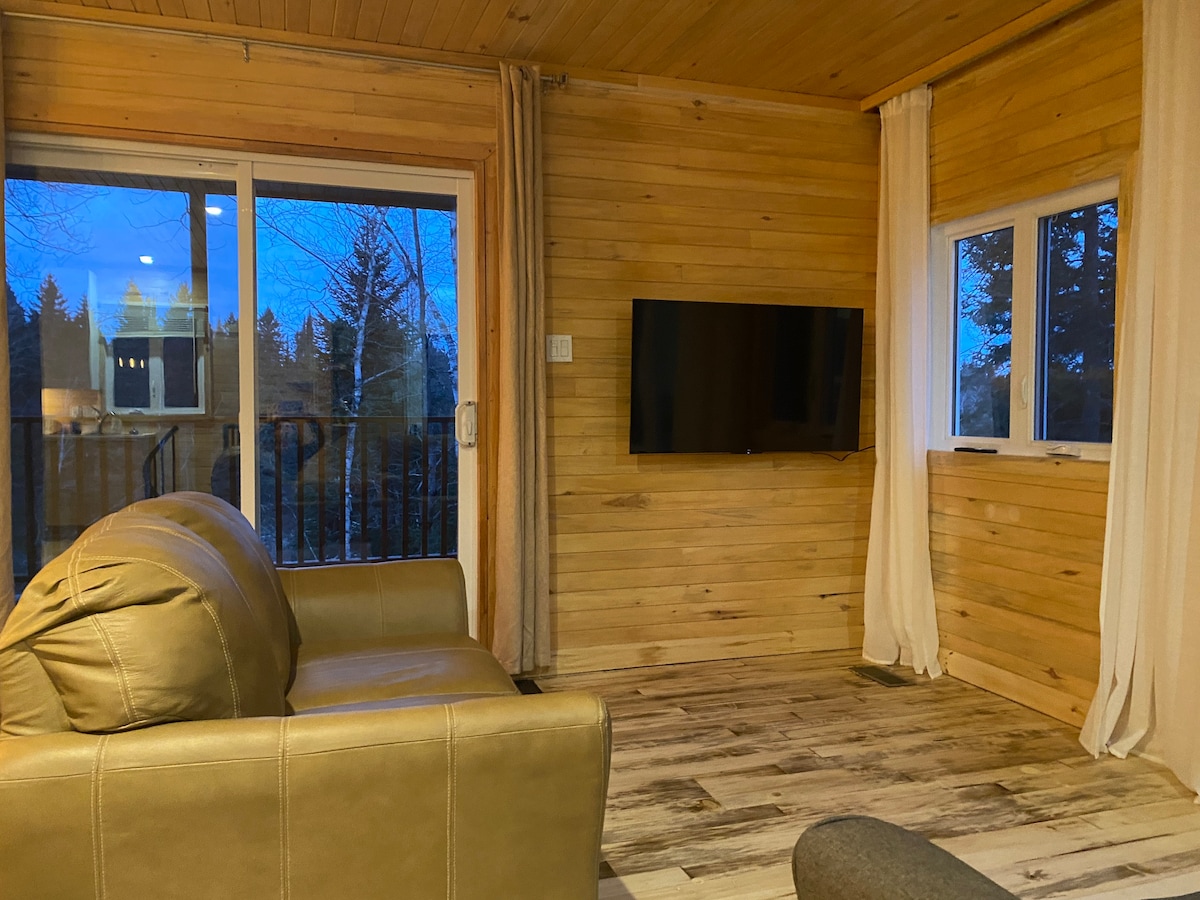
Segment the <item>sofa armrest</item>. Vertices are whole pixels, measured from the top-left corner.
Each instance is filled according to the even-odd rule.
[[[798,839],[793,851],[793,875],[799,900],[990,900],[1016,900],[1015,896],[958,859],[921,836],[893,824],[865,816],[842,816],[822,820],[807,828]]]
[[[609,758],[609,726],[603,703],[591,694],[564,693],[483,699],[419,708],[173,724],[106,736],[69,733],[0,740],[0,845],[6,900],[94,895],[119,900],[156,896],[257,898],[288,895],[312,898],[456,897],[460,900],[493,900],[497,897],[595,898]]]
[[[465,584],[461,567],[456,559],[423,559],[279,569],[282,585],[294,612],[302,642],[409,634],[446,633],[467,634],[467,612]]]

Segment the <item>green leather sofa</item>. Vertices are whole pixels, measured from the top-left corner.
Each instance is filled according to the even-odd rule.
[[[30,583],[0,635],[0,893],[7,900],[189,898],[357,898],[595,898],[610,748],[608,716],[600,699],[583,692],[522,696],[491,654],[467,636],[463,574],[454,560],[392,562],[277,571],[241,513],[210,495],[184,493],[143,501],[95,524]]]

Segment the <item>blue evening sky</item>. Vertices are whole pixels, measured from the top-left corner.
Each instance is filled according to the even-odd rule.
[[[128,284],[132,279],[144,295],[158,301],[160,318],[182,284],[192,288],[191,257],[186,194],[176,191],[81,185],[61,185],[24,181],[17,194],[8,182],[7,276],[19,303],[27,309],[35,309],[40,284],[48,272],[53,274],[72,312],[77,312],[85,295],[97,313],[101,330],[111,338]],[[273,230],[259,226],[256,237],[259,269],[258,310],[273,309],[290,338],[309,311],[327,312],[327,271],[313,264],[311,255]],[[207,195],[209,315],[213,327],[237,311],[238,285],[236,199],[228,194]],[[451,217],[429,209],[419,212],[424,246],[431,248],[449,246]],[[456,301],[453,275],[427,270],[435,302],[453,327]],[[344,238],[311,226],[298,239],[325,245],[312,248],[320,255],[340,259],[349,251]],[[318,223],[332,204],[302,201]]]

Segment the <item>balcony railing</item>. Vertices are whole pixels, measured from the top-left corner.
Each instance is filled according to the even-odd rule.
[[[454,556],[457,549],[457,457],[453,417],[406,418],[402,417],[265,417],[260,420],[260,534],[279,565],[309,565],[340,561]]]
[[[457,553],[457,455],[453,417],[331,417],[261,416],[258,437],[259,533],[277,566],[316,565],[347,561],[453,556]],[[14,561],[18,585],[24,585],[49,557],[64,548],[85,527],[108,512],[150,495],[185,488],[208,491],[240,503],[241,444],[236,423],[209,419],[159,421],[142,435],[45,435],[40,417],[12,417]]]

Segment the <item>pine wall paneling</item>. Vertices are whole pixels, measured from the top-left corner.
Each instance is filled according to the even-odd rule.
[[[845,305],[867,310],[862,446],[873,444],[873,304],[877,191],[878,118],[857,113],[675,96],[576,83],[544,96],[548,332],[574,335],[574,363],[548,365],[553,609],[557,670],[570,671],[859,646],[862,627],[862,586],[873,464],[870,452],[842,461],[811,454],[631,456],[627,451],[632,298]]]
[[[1099,662],[1099,593],[1104,534],[1108,467],[1105,463],[1045,458],[986,458],[949,452],[930,453],[930,531],[942,661],[947,673],[1033,707],[1072,724],[1081,725],[1096,684]]]
[[[1097,681],[1099,653],[1099,575],[1102,562],[1108,468],[1106,463],[931,453],[931,542],[943,665],[950,674],[1076,725],[1081,724]],[[1122,174],[1140,138],[1141,4],[1138,0],[1105,0],[936,84],[931,122],[932,219],[939,224]]]
[[[550,366],[549,423],[552,476],[552,581],[557,668],[563,671],[858,645],[861,634],[861,595],[873,460],[869,451],[842,462],[818,455],[631,457],[627,451],[630,318],[632,297],[837,304],[867,309],[862,445],[873,444],[873,306],[879,118],[859,113],[572,83],[544,95],[549,331],[575,335],[575,363]],[[430,164],[469,161],[494,176],[496,77],[304,49],[251,44],[248,64],[240,41],[5,16],[9,129]],[[481,268],[480,283],[494,285],[494,256]],[[480,332],[494,335],[495,325],[484,309]],[[484,402],[482,434],[491,433]]]
[[[1141,0],[1104,0],[935,84],[931,123],[931,213],[935,225],[1119,175],[1139,140],[1141,73]]]

